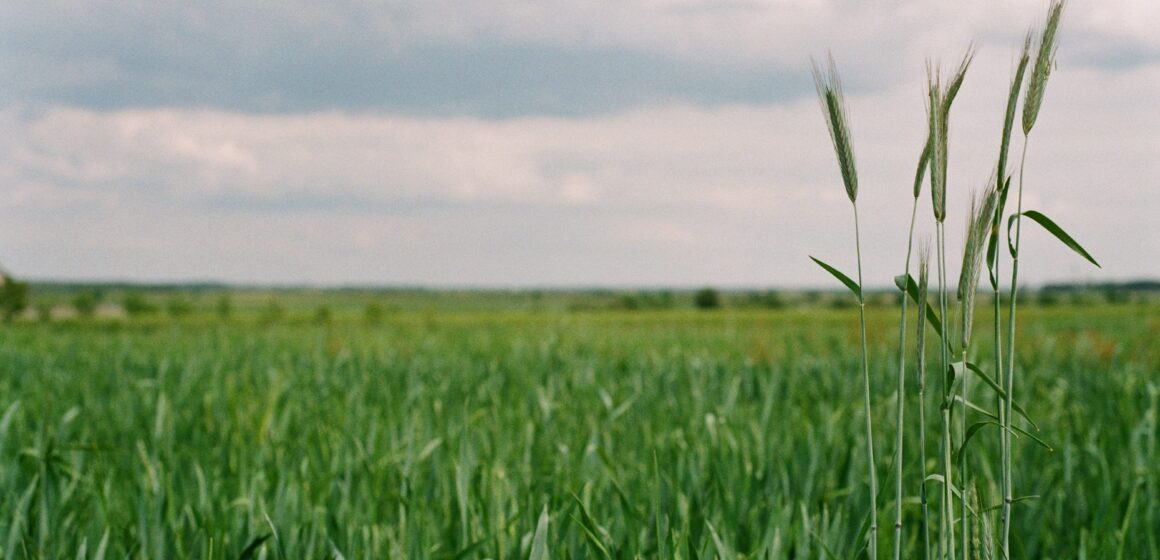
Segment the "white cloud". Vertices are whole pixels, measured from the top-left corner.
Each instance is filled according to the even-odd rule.
[[[407,53],[433,46],[460,53],[510,46],[559,48],[559,52],[650,53],[698,68],[802,80],[809,58],[831,50],[850,85],[849,104],[861,179],[860,207],[870,283],[886,284],[900,261],[915,162],[923,137],[923,63],[928,56],[952,64],[972,40],[979,50],[952,118],[950,207],[956,220],[972,186],[982,186],[993,164],[1011,58],[1027,27],[1040,23],[1047,2],[938,3],[896,0],[880,3],[816,0],[455,1],[229,2],[210,7],[139,2],[104,4],[57,0],[8,5],[0,29],[11,38],[0,57],[0,72],[30,95],[61,90],[104,102],[67,106],[51,96],[0,103],[0,254],[11,269],[35,276],[461,283],[653,283],[802,284],[827,282],[804,256],[813,253],[839,264],[852,261],[850,213],[815,101],[724,103],[720,91],[701,99],[660,85],[641,98],[561,118],[512,109],[507,120],[396,110],[386,105],[349,103],[347,86],[365,84],[360,73]],[[1027,206],[1048,212],[1089,247],[1114,279],[1159,274],[1160,239],[1152,231],[1160,213],[1160,111],[1160,37],[1153,32],[1160,4],[1146,0],[1068,4],[1059,61],[1028,156]],[[208,99],[287,94],[329,70],[348,56],[363,56],[347,69],[351,80],[322,83],[321,101],[288,107],[379,107],[374,110],[334,110],[253,114],[226,103],[189,108],[180,88],[204,79]],[[1028,279],[1098,278],[1043,235],[1029,235]],[[152,91],[150,109],[116,97],[136,88]]]
[[[455,284],[808,284],[828,281],[805,258],[812,253],[841,265],[852,259],[850,217],[817,104],[808,99],[781,105],[702,107],[667,105],[590,118],[531,117],[501,120],[410,117],[381,113],[324,113],[257,115],[210,110],[157,109],[105,112],[67,107],[1,111],[0,218],[6,225],[1,245],[8,267],[33,276],[167,278],[209,277],[236,280],[408,282]],[[1160,93],[1160,64],[1119,71],[1062,67],[1052,77],[1046,104],[1029,150],[1027,206],[1046,211],[1078,237],[1105,265],[1105,272],[1090,272],[1042,234],[1030,234],[1028,280],[1160,275],[1154,260],[1139,255],[1160,253],[1152,230],[1159,213],[1160,117],[1150,106]],[[850,97],[851,120],[861,177],[860,204],[869,283],[886,284],[901,260],[914,166],[923,137],[922,74],[893,90]],[[956,235],[969,188],[983,185],[995,158],[1009,57],[1005,51],[982,49],[952,115],[950,231]],[[925,218],[930,206],[924,197],[919,212]]]

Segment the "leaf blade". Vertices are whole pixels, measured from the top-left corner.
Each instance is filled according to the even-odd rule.
[[[862,299],[862,291],[859,284],[837,269],[815,257],[809,256],[813,261],[841,282],[861,301]]]
[[[920,301],[919,292],[919,288],[913,277],[909,273],[905,275],[899,275],[894,278],[896,287],[905,292],[916,305],[920,305],[925,308],[926,320],[937,334],[942,338],[942,323],[937,313],[929,303]],[[905,281],[905,288],[903,285]]]
[[[1080,244],[1053,221],[1045,215],[1035,210],[1029,210],[1022,213],[1027,217],[1031,219],[1043,227],[1066,246],[1094,265],[1098,268],[1103,268],[1099,264]]]
[[[529,556],[529,560],[548,560],[549,556],[547,537],[549,521],[548,507],[545,505],[539,517],[536,529],[533,535],[531,550]]]

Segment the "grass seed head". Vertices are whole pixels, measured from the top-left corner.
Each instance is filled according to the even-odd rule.
[[[917,371],[921,374],[925,369],[925,347],[926,315],[925,310],[927,305],[929,281],[929,271],[930,249],[929,240],[922,240],[919,245],[918,254],[919,259],[918,268],[918,297],[916,302],[918,307],[917,320],[917,340],[916,345],[918,349],[917,362]]]
[[[1038,48],[1034,66],[1029,80],[1023,108],[1022,121],[1022,127],[1025,135],[1029,134],[1035,123],[1041,107],[1047,81],[1054,65],[1057,46],[1056,41],[1056,36],[1059,24],[1065,4],[1064,0],[1053,0],[1049,7],[1046,22],[1039,39]]]
[[[930,149],[929,158],[934,216],[937,222],[942,223],[946,215],[946,188],[949,130],[949,116],[952,103],[960,89],[974,55],[974,47],[969,47],[950,81],[944,85],[941,74],[941,69],[928,63],[927,67],[928,81],[928,93],[927,106],[929,130],[928,134]]]
[[[982,193],[974,197],[971,202],[957,294],[962,306],[962,318],[961,341],[963,349],[967,348],[970,339],[974,302],[986,247],[998,198],[993,174],[992,178]]]
[[[931,184],[931,196],[934,216],[936,221],[940,223],[945,219],[946,210],[945,199],[945,161],[947,145],[944,133],[946,129],[943,123],[941,79],[940,70],[928,64],[928,92],[927,107],[929,130],[929,165]]]
[[[913,191],[913,195],[916,200],[920,196],[922,183],[930,160],[931,143],[929,135],[921,153],[918,164],[915,177]]]
[[[1017,63],[1015,74],[1010,85],[1003,128],[997,172],[997,184],[1000,191],[1006,190],[1006,170],[1010,140],[1018,97],[1029,61],[1032,38],[1030,31],[1025,38],[1024,44]]]
[[[815,85],[838,161],[843,181],[848,197],[852,203],[856,202],[858,185],[853,149],[847,121],[844,97],[837,69],[832,57],[829,57],[827,69],[823,71],[814,61],[812,68]]]

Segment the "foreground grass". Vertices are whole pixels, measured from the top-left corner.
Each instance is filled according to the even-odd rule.
[[[865,512],[867,472],[858,433],[862,395],[855,378],[859,324],[847,311],[767,311],[763,312],[547,313],[401,313],[374,329],[353,323],[262,327],[203,324],[136,326],[12,325],[0,337],[0,558],[240,558],[383,558],[526,558],[540,512],[547,506],[552,557],[822,557],[855,555]],[[1020,503],[1012,532],[1015,557],[1160,557],[1160,500],[1156,425],[1160,407],[1160,313],[1156,307],[1105,306],[1021,311],[1020,395],[1053,453],[1025,441],[1014,448],[1015,486],[1040,496]],[[872,376],[885,388],[896,374],[893,309],[868,311]],[[986,433],[971,448],[982,504],[998,503],[997,433]],[[912,557],[919,550],[917,488],[906,488],[904,540]],[[874,394],[874,420],[885,422],[895,412],[892,394]],[[893,470],[883,466],[878,476],[890,483]],[[879,510],[891,513],[893,505],[880,496]]]

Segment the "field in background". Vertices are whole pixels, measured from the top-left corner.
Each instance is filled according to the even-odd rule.
[[[546,293],[246,291],[228,294],[228,312],[219,312],[225,291],[148,293],[149,312],[127,317],[121,305],[127,292],[107,288],[91,320],[69,314],[74,292],[38,291],[51,305],[51,322],[25,317],[0,329],[0,558],[179,558],[389,558],[524,558],[545,506],[553,558],[847,557],[856,551],[866,489],[861,433],[857,315],[826,293],[767,300],[760,294],[719,294],[725,309],[697,311],[693,293]],[[1160,484],[1157,423],[1160,401],[1160,305],[1143,300],[1111,304],[1092,296],[1072,304],[1020,308],[1020,398],[1052,452],[1022,437],[1015,441],[1015,493],[1040,497],[1020,503],[1013,531],[1016,557],[1160,557]],[[892,387],[897,314],[886,295],[868,316],[875,386]],[[885,459],[878,478],[889,487],[893,394],[874,394],[877,445]],[[972,471],[991,481],[998,477],[997,433],[972,439]],[[906,535],[914,557],[918,510],[915,498],[906,513]],[[976,340],[989,341],[989,307],[978,311]],[[997,491],[979,487],[983,503],[996,503]],[[979,391],[974,398],[992,408],[993,399]]]

